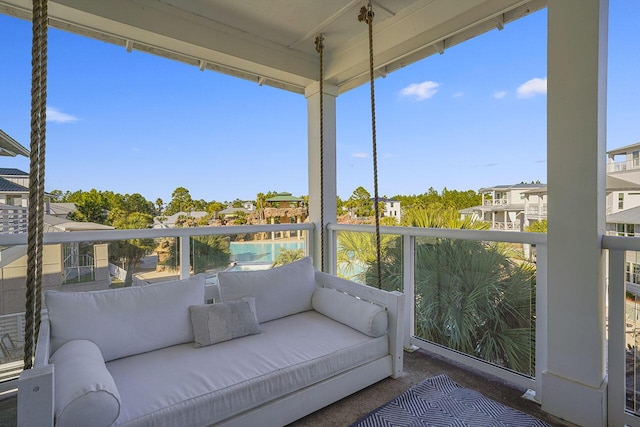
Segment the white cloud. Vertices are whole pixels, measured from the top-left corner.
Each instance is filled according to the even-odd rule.
[[[357,152],[352,154],[352,157],[361,158],[367,158],[368,156],[368,154],[363,152]]]
[[[438,90],[440,84],[436,82],[430,81],[424,81],[426,82],[412,84],[406,87],[401,90],[401,94],[407,96],[414,96],[417,101],[421,101],[433,97]]]
[[[535,96],[539,94],[543,94],[543,95],[547,93],[547,78],[545,77],[544,79],[540,78],[534,78],[524,83],[517,88],[517,93],[519,98],[530,98]]]
[[[493,97],[496,99],[500,99],[504,98],[507,94],[507,92],[505,91],[496,91],[495,93],[494,91]]]
[[[454,98],[458,98],[463,96],[465,94],[461,91],[455,93],[451,96]]]
[[[46,112],[46,118],[47,122],[64,123],[75,122],[79,120],[79,118],[69,114],[62,112],[55,108],[51,107],[47,107]]]

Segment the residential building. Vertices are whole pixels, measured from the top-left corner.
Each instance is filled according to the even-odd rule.
[[[541,219],[546,216],[546,185],[539,183],[521,183],[512,185],[501,185],[479,189],[482,199],[482,205],[460,210],[462,217],[470,216],[475,219],[488,222],[493,230],[524,231],[534,217]],[[528,212],[532,217],[527,217]]]
[[[401,219],[401,205],[400,201],[390,199],[383,197],[379,197],[378,200],[383,205],[383,209],[381,213],[381,217],[390,217],[395,219],[399,223]],[[371,198],[372,202],[374,201],[374,198]]]
[[[43,288],[61,290],[63,285],[68,289],[90,290],[108,288],[111,283],[108,267],[108,243],[84,244],[76,242],[45,245],[43,252]],[[29,174],[16,168],[0,168],[0,234],[23,234],[27,232]],[[27,265],[27,245],[16,245],[8,247],[0,247],[0,316],[24,311],[26,269]],[[71,204],[58,204],[50,202],[51,196],[45,193],[44,233],[98,230],[112,230],[114,227],[88,222],[77,222],[66,219],[67,215],[76,208]],[[19,155],[28,156],[29,152],[16,141],[0,130],[0,155]],[[55,211],[50,210],[53,204]]]

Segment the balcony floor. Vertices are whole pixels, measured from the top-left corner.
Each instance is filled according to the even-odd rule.
[[[521,397],[525,390],[513,387],[494,377],[473,371],[427,352],[419,350],[412,353],[405,353],[404,363],[405,373],[400,379],[386,379],[306,417],[290,425],[290,427],[329,426],[348,426],[355,421],[372,410],[397,396],[407,389],[427,378],[443,373],[462,386],[476,390],[494,400],[539,418],[554,426],[575,426],[573,424],[560,420],[543,412],[537,404]],[[16,397],[0,400],[0,427],[11,427],[16,426]]]

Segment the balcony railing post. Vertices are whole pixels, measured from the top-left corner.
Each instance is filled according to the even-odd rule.
[[[415,246],[415,236],[409,236],[405,235],[403,238],[403,291],[405,295],[405,309],[404,348],[412,348],[411,339],[415,334]]]
[[[618,249],[609,249],[609,281],[608,344],[608,425],[624,425],[625,403],[625,351],[626,347],[625,332],[625,258],[625,251]]]
[[[190,277],[190,240],[191,236],[178,236],[179,241],[180,263],[180,278],[183,279]]]
[[[536,400],[540,402],[542,398],[542,383],[543,373],[547,368],[547,265],[547,244],[536,244],[536,286],[535,331],[535,382]]]
[[[326,228],[328,229],[324,231],[327,233],[328,240],[327,241],[328,246],[329,266],[329,274],[336,275],[338,271],[337,260],[337,231],[332,229]]]

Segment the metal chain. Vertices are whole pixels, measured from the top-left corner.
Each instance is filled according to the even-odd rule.
[[[31,124],[29,194],[27,267],[25,315],[24,369],[32,369],[35,350],[35,341],[40,324],[42,269],[43,210],[44,204],[44,155],[46,112],[46,56],[47,42],[46,38],[48,14],[47,5],[47,0],[33,0],[32,35],[32,59]]]
[[[379,212],[378,178],[377,161],[376,121],[375,110],[374,64],[373,63],[373,22],[374,14],[371,1],[370,0],[367,7],[363,6],[358,17],[358,21],[363,21],[368,24],[369,50],[370,93],[371,101],[372,127],[372,140],[374,183],[374,210],[375,222],[377,273],[377,284],[379,289],[382,289],[381,268],[381,240],[380,235]]]
[[[320,270],[325,271],[324,260],[325,249],[324,240],[325,229],[324,214],[324,125],[323,121],[324,117],[323,100],[324,96],[323,87],[323,61],[324,39],[321,33],[315,39],[316,50],[319,54],[319,66],[320,70],[319,81],[320,111],[320,207],[321,213],[320,217],[321,221],[320,239],[321,257],[321,263]]]

